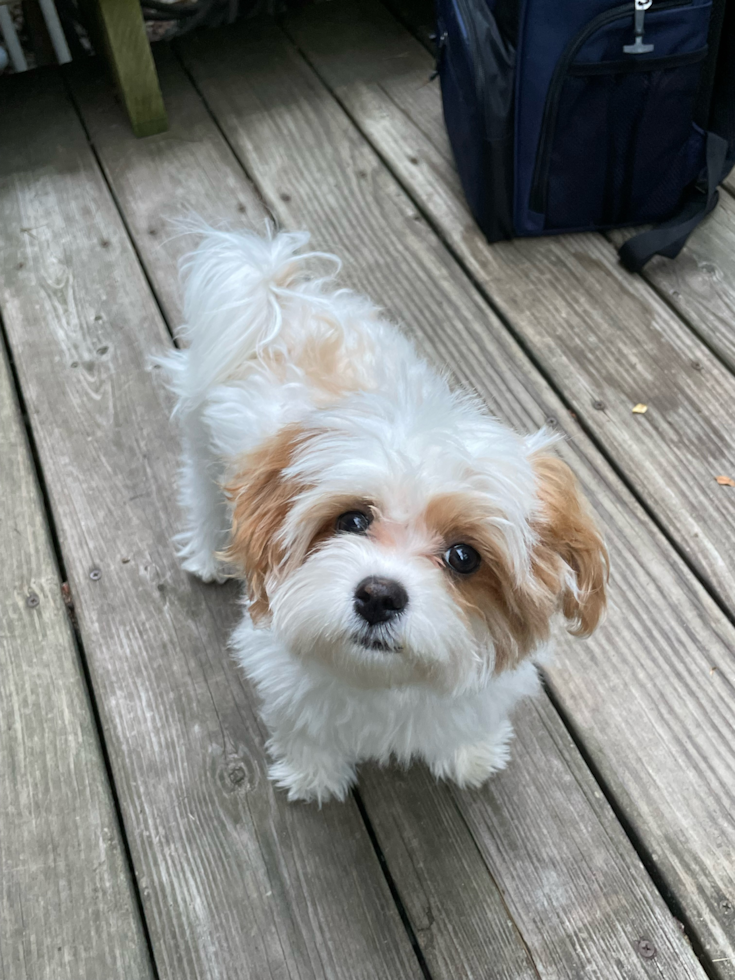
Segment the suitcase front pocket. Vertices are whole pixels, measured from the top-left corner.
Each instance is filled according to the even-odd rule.
[[[707,55],[706,29],[709,7],[702,5],[684,11],[665,5],[677,18],[680,30],[660,30],[661,18],[653,24],[645,39],[653,43],[653,52],[644,56],[624,54],[625,41],[631,41],[632,3],[595,19],[575,41],[559,64],[549,89],[536,161],[530,202],[532,210],[544,216],[544,227],[548,230],[606,226],[666,219],[677,208],[683,187],[695,180],[702,164],[704,134],[692,124],[702,65]],[[690,11],[701,22],[695,31],[687,21]],[[596,61],[599,50],[608,56]],[[652,9],[660,13],[663,4]]]

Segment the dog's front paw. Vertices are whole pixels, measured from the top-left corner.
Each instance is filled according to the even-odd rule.
[[[513,736],[513,729],[510,722],[506,721],[488,738],[480,742],[460,747],[451,757],[435,761],[431,765],[431,771],[437,778],[450,779],[461,788],[478,788],[494,773],[505,768],[510,758],[510,741]]]
[[[279,788],[287,791],[289,801],[316,802],[319,806],[332,799],[343,801],[355,779],[355,768],[330,756],[313,756],[297,764],[287,758],[278,759],[269,768],[269,777]]]
[[[199,556],[186,557],[182,562],[182,568],[191,574],[196,576],[206,583],[215,583],[222,584],[227,580],[228,576],[225,570],[224,565],[212,556],[210,555],[205,557]]]

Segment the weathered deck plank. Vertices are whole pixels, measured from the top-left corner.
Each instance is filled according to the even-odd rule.
[[[455,814],[460,811],[477,852],[501,886],[506,910],[518,926],[540,977],[628,978],[646,974],[646,963],[635,958],[643,941],[656,946],[661,927],[650,919],[651,888],[621,828],[606,805],[597,786],[547,699],[541,699],[518,712],[511,768],[497,775],[484,790],[461,793],[448,786],[434,788],[431,776],[421,768],[384,774],[369,766],[361,775],[361,793],[420,941],[428,945],[427,959],[435,977],[482,977],[497,957],[497,947],[487,932],[488,908],[476,904],[472,881],[462,877],[474,853],[457,832]],[[687,972],[687,967],[682,961],[673,966],[673,977]],[[657,963],[663,974],[669,968]]]
[[[164,980],[283,977],[328,978],[419,977],[419,969],[355,804],[316,808],[288,805],[264,777],[263,735],[251,697],[226,648],[227,629],[236,613],[235,590],[202,586],[181,573],[169,539],[174,529],[175,449],[168,420],[171,401],[146,364],[149,351],[170,341],[123,226],[58,76],[31,72],[0,87],[4,195],[0,199],[0,304],[34,431],[71,584],[160,977]],[[17,263],[25,263],[27,275],[17,276]]]
[[[74,97],[93,144],[99,152],[106,176],[122,209],[126,223],[147,272],[151,286],[170,326],[179,325],[182,316],[178,261],[196,239],[186,233],[186,223],[195,218],[213,223],[264,228],[270,216],[251,183],[243,177],[242,169],[190,83],[182,82],[182,69],[166,45],[156,47],[156,75],[165,78],[165,100],[172,122],[165,137],[134,142],[100,63],[93,59],[71,65],[66,74]]]
[[[657,256],[644,267],[643,275],[689,323],[694,331],[721,357],[731,371],[735,371],[735,198],[721,190],[719,206],[695,231],[675,262]],[[629,236],[629,232],[617,231],[608,236],[617,245]]]
[[[735,762],[732,740],[733,628],[662,539],[572,420],[562,422],[575,441],[566,451],[601,515],[613,548],[613,608],[608,626],[584,649],[565,643],[554,679],[574,722],[661,875],[686,905],[697,934],[712,957],[726,956],[733,948],[733,926],[723,899],[735,891],[735,832],[729,819],[727,786],[732,784]],[[274,211],[291,227],[306,226],[315,232],[317,246],[335,250],[345,259],[347,280],[378,298],[404,322],[425,352],[477,386],[492,408],[518,427],[530,427],[550,415],[568,419],[562,406],[421,219],[415,209],[294,50],[271,33],[257,34],[251,24],[247,31],[204,35],[185,44],[184,58],[222,128]],[[363,25],[346,50],[357,68],[363,63],[359,48],[367,33]],[[342,16],[343,4],[313,8],[308,17]],[[372,63],[377,73],[387,60],[376,46]]]
[[[558,952],[578,931],[590,896],[586,890],[581,904],[578,885],[570,886],[567,899],[559,903],[558,921],[564,925],[547,950],[544,938],[537,934],[529,951],[508,914],[506,903],[478,854],[477,848],[449,794],[416,770],[396,786],[395,775],[374,773],[365,784],[365,798],[377,826],[380,846],[390,850],[389,867],[407,909],[433,978],[483,975],[492,962],[495,976],[515,980],[537,976],[535,962],[545,963],[561,955],[563,966],[556,976],[574,976],[579,966],[578,957]],[[162,248],[145,232],[166,213],[165,188],[172,187],[196,212],[214,222],[231,215],[235,202],[246,202],[251,221],[259,218],[246,177],[185,77],[164,51],[158,60],[159,73],[169,109],[171,129],[168,135],[145,143],[133,141],[120,124],[120,115],[108,94],[94,79],[78,74],[73,88],[87,128],[131,230],[153,286],[163,296],[172,264],[165,251],[178,252],[189,244],[177,239]],[[618,854],[610,843],[608,832],[584,802],[562,802],[554,822],[555,836],[563,835],[573,817],[587,813],[583,858],[571,857],[575,881],[586,878],[591,859],[610,866],[595,894],[595,914],[612,922],[590,968],[590,976],[608,976],[610,950],[622,945],[628,952],[630,935],[639,928],[666,935],[666,913],[648,911],[651,889],[625,845]],[[555,795],[543,774],[559,767],[557,747],[548,734],[540,732],[532,755],[527,755],[521,743],[507,793],[512,796],[518,779],[530,784],[531,818],[517,846],[527,865],[556,870],[557,855],[535,845],[548,834],[547,800]],[[178,298],[172,295],[170,316],[178,315]],[[221,187],[219,203],[211,188]],[[621,913],[620,893],[628,896]],[[549,767],[538,761],[551,755]],[[533,725],[534,709],[529,709],[529,724]],[[200,175],[206,166],[206,182]]]
[[[6,980],[96,980],[103,977],[152,980],[149,956],[125,858],[122,841],[83,676],[63,600],[60,581],[18,407],[16,403],[4,351],[0,347],[0,598],[0,952],[0,976]],[[20,279],[28,274],[16,266],[12,270]],[[0,182],[0,198],[11,190]]]
[[[437,85],[427,81],[433,63],[427,51],[375,3],[318,6],[317,11],[289,21],[295,31],[314,25],[309,36],[312,56],[329,78],[329,84],[417,201],[560,391],[698,570],[735,612],[735,527],[732,497],[724,494],[714,478],[735,466],[735,441],[731,420],[735,415],[735,378],[640,277],[632,276],[620,267],[613,247],[601,235],[573,235],[488,244],[469,215],[450,156]],[[633,415],[630,409],[639,401],[649,405],[647,415]]]

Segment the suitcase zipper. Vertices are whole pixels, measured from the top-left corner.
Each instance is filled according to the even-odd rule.
[[[540,214],[545,214],[547,203],[547,192],[552,143],[561,89],[570,67],[578,52],[587,39],[599,29],[614,21],[630,15],[633,11],[633,5],[630,1],[615,7],[596,16],[569,42],[554,70],[547,94],[531,189],[529,205],[531,210]],[[667,0],[655,5],[654,11],[691,5],[692,0]]]

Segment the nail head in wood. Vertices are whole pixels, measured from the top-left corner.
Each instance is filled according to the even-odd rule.
[[[638,941],[637,946],[638,951],[644,959],[651,959],[655,957],[656,953],[656,947],[648,940],[642,939]]]

